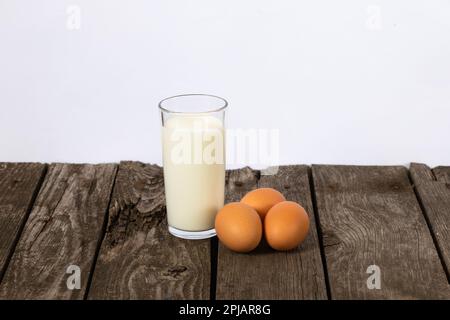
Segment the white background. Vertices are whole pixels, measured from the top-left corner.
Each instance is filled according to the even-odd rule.
[[[406,164],[414,160],[432,165],[450,164],[450,0],[400,0],[378,1],[355,0],[281,1],[247,1],[87,0],[83,1],[41,0],[0,0],[0,161],[28,161],[107,162],[128,159],[161,164],[160,126],[157,102],[165,97],[181,93],[200,92],[223,96],[230,102],[227,125],[231,128],[263,128],[280,130],[280,162],[285,163]],[[71,4],[82,10],[79,30],[70,25]]]

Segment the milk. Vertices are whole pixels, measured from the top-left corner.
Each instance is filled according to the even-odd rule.
[[[215,217],[218,210],[224,206],[225,167],[224,154],[224,128],[221,120],[206,114],[175,114],[166,120],[162,129],[163,159],[167,214],[169,226],[183,231],[204,231],[213,229]]]

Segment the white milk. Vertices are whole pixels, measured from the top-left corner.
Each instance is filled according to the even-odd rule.
[[[181,114],[173,116],[166,120],[162,130],[164,176],[168,222],[169,226],[186,231],[206,231],[214,228],[214,223],[216,212],[224,206],[225,168],[224,159],[224,130],[222,122],[217,118],[203,114]]]

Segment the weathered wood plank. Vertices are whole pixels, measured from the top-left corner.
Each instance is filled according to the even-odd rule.
[[[417,192],[418,197],[424,209],[432,231],[436,240],[447,275],[450,276],[450,186],[447,181],[450,176],[450,168],[439,167],[434,170],[439,174],[435,177],[432,170],[427,166],[423,164],[418,164],[412,163],[410,169],[411,176]],[[426,174],[420,174],[420,172],[426,172]]]
[[[427,165],[423,164],[415,163],[411,163],[410,168],[410,174],[411,178],[414,183],[419,183],[427,181],[435,181],[436,179],[433,173],[429,167]]]
[[[449,298],[449,288],[442,265],[407,174],[406,167],[313,166],[313,176],[317,202],[317,206],[322,232],[332,299],[416,299]],[[365,273],[371,264],[380,267],[381,289],[369,289],[366,282],[371,274]]]
[[[436,177],[437,180],[445,183],[449,183],[450,185],[450,166],[440,166],[433,169],[433,172]]]
[[[121,162],[111,202],[107,232],[102,244],[88,297],[90,299],[208,299],[210,295],[210,240],[192,241],[176,238],[168,233],[166,219],[162,169],[154,165],[147,165],[136,162]]]
[[[33,202],[42,182],[45,173],[46,165],[35,163],[0,163],[0,283],[6,270],[7,264],[27,218]]]
[[[108,164],[102,165],[51,164],[33,208],[0,287],[0,298],[13,299],[83,299],[95,254],[101,235],[117,166]],[[67,280],[70,275],[66,273],[69,265],[75,265],[79,267],[81,272],[81,289],[69,290],[67,286]]]
[[[238,254],[231,251],[220,244],[218,254],[217,299],[326,299],[327,295],[319,244],[311,198],[307,166],[282,166],[276,175],[259,177],[258,172],[247,168],[230,172],[227,184],[227,201],[239,201],[246,192],[257,187],[272,187],[283,193],[287,199],[298,202],[304,206],[309,215],[311,222],[310,232],[307,238],[298,249],[287,252],[277,252],[271,249],[264,241],[254,252],[247,254]]]

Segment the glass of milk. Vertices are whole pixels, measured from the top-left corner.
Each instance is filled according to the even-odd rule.
[[[202,239],[211,237],[215,235],[214,223],[216,214],[224,205],[225,171],[225,142],[224,119],[228,101],[216,96],[201,94],[188,94],[171,97],[163,100],[159,103],[162,119],[162,130],[163,164],[167,215],[169,232],[175,236],[187,239]]]

